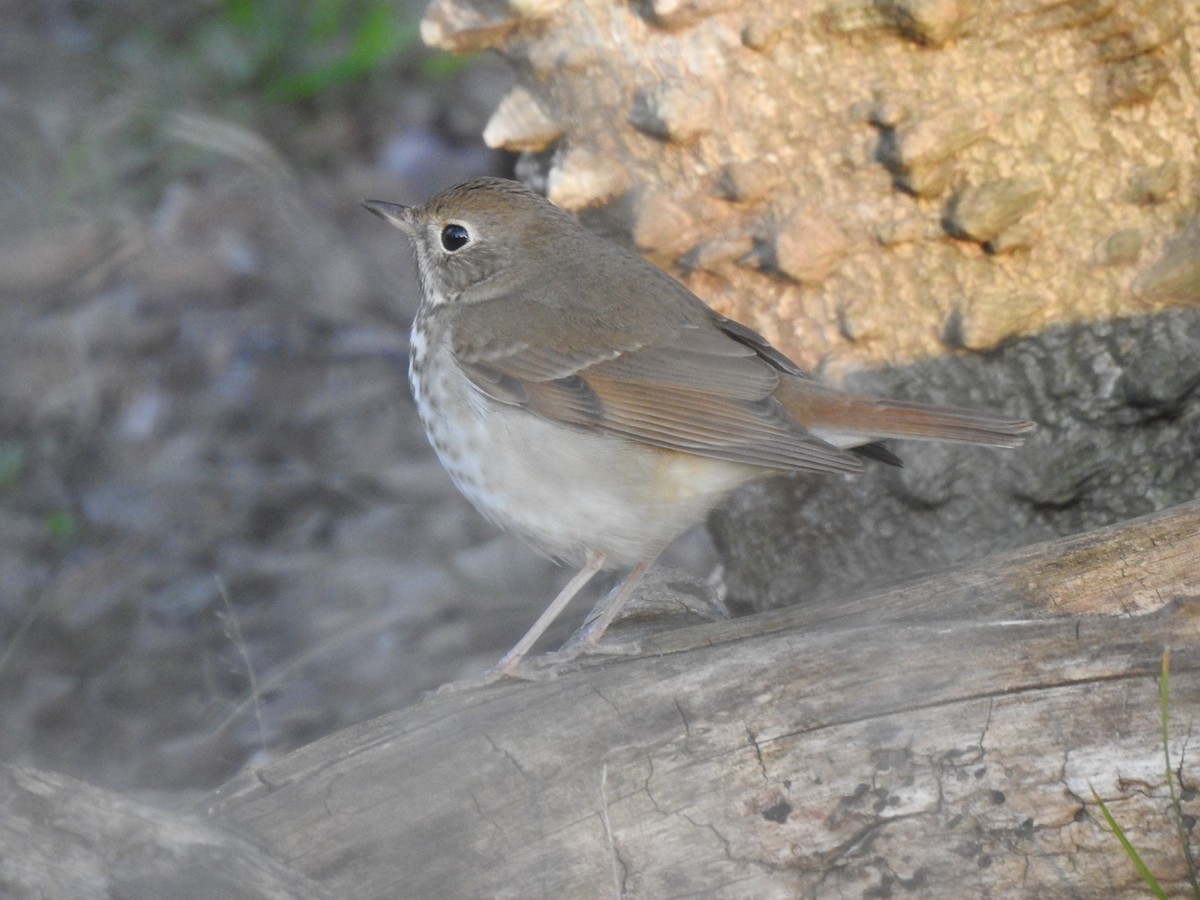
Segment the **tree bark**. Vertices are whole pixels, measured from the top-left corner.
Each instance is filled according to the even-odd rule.
[[[0,888],[4,900],[188,900],[206,898],[226,900],[331,900],[335,896],[229,831],[197,817],[164,811],[63,775],[16,766],[0,765]]]
[[[847,601],[793,608],[641,639],[642,658],[587,664],[552,681],[463,690],[342,732],[232,782],[207,804],[208,814],[245,832],[336,894],[357,897],[767,897],[884,895],[902,891],[924,896],[1141,896],[1142,882],[1102,819],[1091,792],[1099,793],[1167,891],[1183,890],[1188,872],[1170,810],[1160,726],[1158,677],[1165,648],[1171,648],[1169,755],[1190,840],[1200,806],[1188,753],[1200,704],[1200,502],[1120,526],[1050,543]]]
[[[997,0],[992,3],[850,0],[797,3],[786,0],[649,0],[625,4],[588,0],[496,4],[482,0],[432,0],[421,31],[428,43],[459,53],[493,48],[513,63],[518,85],[498,107],[484,135],[488,143],[523,153],[518,172],[558,203],[673,270],[722,311],[755,325],[803,364],[843,373],[861,365],[910,361],[956,349],[991,350],[1010,337],[1102,318],[1137,315],[1200,301],[1200,220],[1197,216],[1195,148],[1200,142],[1200,7],[1188,0],[1112,3],[1053,0]]]
[[[924,446],[898,448],[907,467],[855,481],[800,479],[760,483],[712,519],[732,600],[742,609],[771,608],[817,597],[844,597],[872,584],[1091,529],[1187,501],[1200,492],[1200,191],[1195,157],[1200,135],[1200,5],[1180,0],[1145,2],[852,0],[693,0],[536,2],[495,5],[484,0],[432,0],[422,28],[428,43],[456,52],[493,49],[513,63],[517,84],[489,121],[486,141],[521,153],[517,173],[598,231],[632,246],[675,274],[717,309],[755,327],[803,365],[867,393],[1007,411],[1040,422],[1027,447],[1013,454]]]

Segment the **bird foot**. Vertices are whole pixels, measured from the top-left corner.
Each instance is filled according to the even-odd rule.
[[[503,661],[482,673],[447,683],[422,695],[423,700],[435,697],[445,697],[507,681],[541,682],[553,680],[562,674],[579,669],[577,665],[572,665],[579,654],[579,650],[569,653],[558,651],[549,653],[531,660],[525,659],[508,662]]]

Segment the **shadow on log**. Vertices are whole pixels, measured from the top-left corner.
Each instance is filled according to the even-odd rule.
[[[931,896],[1069,895],[1079,897],[1141,896],[1144,887],[1093,803],[1095,788],[1168,891],[1184,888],[1187,871],[1170,810],[1160,730],[1158,680],[1164,648],[1172,648],[1169,758],[1182,787],[1184,826],[1192,830],[1200,807],[1186,756],[1200,705],[1200,502],[1106,529],[1041,545],[847,601],[783,610],[722,624],[684,629],[643,641],[641,659],[592,662],[549,683],[510,683],[444,696],[344,731],[233,781],[210,800],[206,809],[341,897],[770,897],[887,895],[894,892]]]

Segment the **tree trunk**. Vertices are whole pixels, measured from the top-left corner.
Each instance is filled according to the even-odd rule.
[[[720,310],[757,325],[804,364],[843,371],[865,363],[898,363],[956,349],[989,350],[1010,337],[1060,325],[1149,312],[1200,301],[1200,220],[1197,216],[1195,150],[1200,143],[1200,6],[1188,0],[1116,3],[1081,0],[998,0],[992,3],[850,0],[798,3],[787,0],[645,0],[633,3],[585,0],[498,4],[482,0],[433,0],[421,31],[429,43],[458,53],[493,48],[513,63],[518,82],[484,131],[488,143],[524,153],[518,172],[563,206],[675,270]]]
[[[492,47],[513,64],[518,84],[497,109],[484,135],[490,144],[521,152],[518,173],[596,229],[627,243],[672,271],[716,308],[756,327],[803,364],[869,393],[1007,411],[1038,420],[1041,429],[1018,453],[901,446],[905,470],[877,472],[850,485],[834,479],[772,480],[750,489],[712,520],[734,604],[751,610],[850,594],[873,584],[1092,529],[1186,501],[1200,494],[1200,168],[1200,4],[1183,0],[1114,3],[1073,0],[1001,0],[988,4],[859,0],[692,0],[490,3],[485,0],[433,0],[422,28],[427,42],[459,53]]]

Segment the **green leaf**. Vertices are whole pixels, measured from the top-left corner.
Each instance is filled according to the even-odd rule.
[[[338,85],[367,75],[396,55],[402,49],[417,42],[418,32],[415,25],[399,22],[390,4],[381,2],[368,7],[354,34],[350,48],[345,54],[324,65],[289,76],[276,78],[267,86],[267,95],[271,100],[284,101],[310,98]]]
[[[1123,829],[1116,821],[1109,811],[1106,805],[1096,790],[1092,788],[1093,797],[1100,809],[1110,828],[1121,844],[1126,854],[1140,874],[1148,889],[1161,900],[1169,900],[1168,896],[1147,867],[1137,851],[1126,836]]]

